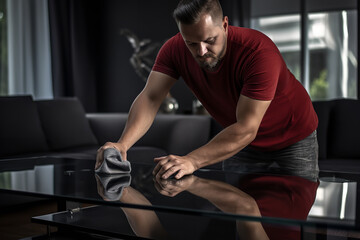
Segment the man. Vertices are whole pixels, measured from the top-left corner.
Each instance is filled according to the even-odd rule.
[[[160,50],[145,87],[132,104],[126,126],[122,135],[117,143],[107,143],[99,149],[95,169],[103,162],[102,153],[105,148],[116,147],[126,160],[126,152],[149,128],[161,103],[175,82],[181,76],[206,109],[224,128],[221,132],[205,145],[183,156],[168,155],[154,159],[157,163],[153,173],[165,179],[174,174],[177,179],[192,173],[202,167],[225,160],[235,155],[248,145],[250,158],[277,158],[284,160],[281,164],[291,161],[291,168],[305,172],[311,169],[312,174],[309,178],[316,181],[317,175],[317,141],[316,137],[317,117],[307,92],[288,70],[280,53],[272,41],[264,35],[254,30],[229,26],[227,17],[223,15],[219,0],[182,0],[173,13],[180,32],[165,43]]]

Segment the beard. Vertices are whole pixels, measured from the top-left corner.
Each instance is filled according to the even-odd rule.
[[[217,55],[212,52],[208,52],[202,56],[199,56],[195,57],[196,60],[200,67],[209,71],[216,71],[220,65],[221,61],[225,54],[226,49],[226,45],[225,43],[223,47],[221,50],[218,55]]]
[[[201,57],[197,57],[197,62],[201,68],[203,68],[210,71],[215,71],[219,65],[221,58],[212,53],[206,53],[205,55]]]

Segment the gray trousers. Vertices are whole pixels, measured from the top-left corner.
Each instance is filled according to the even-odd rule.
[[[314,132],[304,139],[292,145],[280,150],[269,152],[263,152],[257,151],[248,147],[244,149],[234,156],[223,162],[223,169],[227,171],[247,172],[251,173],[258,172],[273,173],[287,175],[293,175],[305,178],[311,181],[317,181],[319,172],[318,161],[318,149],[317,134],[315,130]]]

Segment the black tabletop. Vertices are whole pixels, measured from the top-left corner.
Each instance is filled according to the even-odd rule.
[[[356,211],[359,175],[355,174],[326,172],[321,172],[318,182],[310,181],[298,176],[291,176],[278,172],[228,172],[216,170],[200,170],[179,180],[172,179],[164,180],[157,179],[151,174],[154,167],[151,160],[140,163],[132,162],[132,170],[130,174],[105,175],[99,175],[94,172],[94,160],[55,158],[31,158],[0,162],[0,192],[92,203],[105,206],[116,206],[148,210],[153,210],[167,214],[181,214],[196,217],[204,217],[256,224],[260,222],[268,235],[275,236],[279,233],[278,228],[273,224],[281,226],[322,227],[342,229],[359,230],[358,215]],[[245,227],[239,224],[239,230]],[[290,235],[295,233],[289,230]],[[295,232],[300,235],[300,230]]]

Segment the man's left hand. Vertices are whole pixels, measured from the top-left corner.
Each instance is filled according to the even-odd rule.
[[[154,169],[153,173],[157,178],[166,179],[173,175],[175,179],[179,179],[185,175],[191,174],[196,170],[197,170],[194,159],[193,159],[188,156],[184,156],[168,155],[169,156],[158,157],[160,158],[155,158],[154,161],[158,163],[157,164]]]

